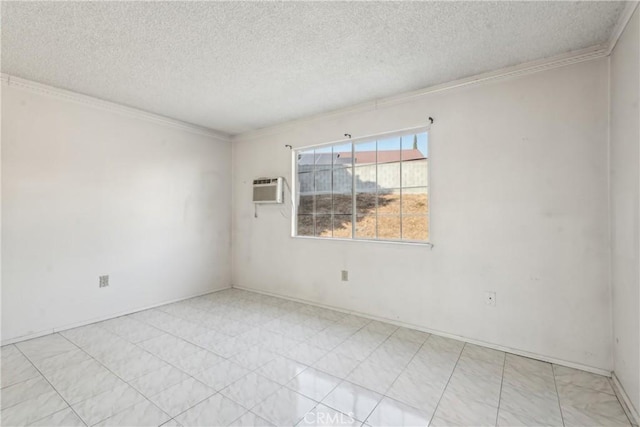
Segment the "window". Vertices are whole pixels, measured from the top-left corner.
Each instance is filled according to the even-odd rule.
[[[296,171],[295,235],[309,237],[419,242],[429,242],[428,151],[428,133],[424,129],[417,132],[389,135],[295,151]]]

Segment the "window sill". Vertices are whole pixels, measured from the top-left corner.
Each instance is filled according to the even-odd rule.
[[[396,245],[409,246],[426,247],[433,250],[434,244],[430,242],[410,241],[385,240],[373,239],[358,239],[336,238],[327,238],[311,236],[289,236],[293,239],[308,240],[320,241],[324,241],[349,242],[353,242],[368,243],[388,245]]]

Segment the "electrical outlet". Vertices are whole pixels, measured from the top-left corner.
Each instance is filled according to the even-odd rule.
[[[485,294],[485,304],[489,306],[495,306],[496,304],[496,292],[490,291],[486,291]]]
[[[102,275],[104,276],[99,276],[99,287],[101,288],[110,286],[109,285],[109,276],[107,275]]]
[[[342,270],[341,273],[341,280],[344,281],[348,281],[348,271],[346,270]]]

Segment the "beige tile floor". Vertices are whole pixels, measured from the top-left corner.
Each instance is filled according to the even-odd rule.
[[[1,348],[1,422],[3,426],[224,426],[322,426],[373,426],[518,425],[614,426],[630,424],[606,377],[526,358],[393,325],[260,294],[231,289],[3,347]]]

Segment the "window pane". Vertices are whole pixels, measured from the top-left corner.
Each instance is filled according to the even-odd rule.
[[[406,135],[402,137],[402,160],[404,161],[427,158],[428,156],[428,133],[419,133],[417,134]]]
[[[428,212],[428,187],[420,187],[418,188],[402,189],[402,215],[426,215]]]
[[[315,213],[320,214],[332,214],[332,194],[320,194],[316,196]]]
[[[427,241],[429,236],[428,217],[426,216],[402,216],[402,239],[408,240]]]
[[[378,164],[391,163],[400,161],[400,155],[401,141],[400,137],[395,137],[393,138],[381,139],[377,141],[377,160]]]
[[[367,165],[371,164],[375,165],[376,161],[376,142],[374,141],[358,143],[354,145],[355,156],[354,161],[355,165]]]
[[[297,212],[300,214],[312,214],[314,211],[314,196],[310,194],[308,195],[300,195],[299,206],[298,204]]]
[[[352,190],[352,168],[339,168],[333,170],[333,178],[332,185],[333,193],[346,194],[351,194]]]
[[[351,194],[333,194],[333,213],[338,214],[352,214],[353,198]]]
[[[309,214],[313,213],[314,207],[314,193],[313,186],[314,188],[313,173],[311,172],[304,172],[302,173],[298,173],[298,185],[297,185],[299,196],[297,212],[301,214]]]
[[[376,192],[377,185],[376,178],[376,165],[363,166],[355,167],[355,184],[357,192]]]
[[[377,195],[374,193],[356,193],[356,210],[357,214],[361,215],[368,214],[375,214],[376,210],[376,201]]]
[[[298,171],[298,191],[302,194],[312,194],[314,190],[314,181],[313,172],[302,172]]]
[[[314,162],[314,150],[309,150],[307,151],[302,151],[298,152],[297,159],[297,166],[298,172],[308,172],[313,170]]]
[[[374,239],[376,236],[376,215],[365,215],[363,216],[358,216],[356,224],[356,238],[369,238]]]
[[[315,218],[315,235],[319,237],[332,237],[332,220],[331,215],[317,215]]]
[[[383,193],[378,193],[378,215],[385,215],[389,214],[396,215],[400,215],[400,189],[394,189],[392,190],[387,190]]]
[[[298,220],[297,229],[297,236],[314,236],[314,221],[312,215],[298,215],[297,220]]]
[[[320,148],[315,150],[315,159],[314,163],[315,163],[316,170],[323,170],[332,168],[333,160],[332,147],[326,147]]]
[[[344,238],[352,238],[352,215],[333,215],[333,237]]]
[[[378,231],[378,238],[383,239],[401,239],[401,228],[400,230],[401,222],[399,215],[388,216],[384,215],[378,215],[377,221]]]
[[[400,162],[391,163],[379,164],[377,170],[377,184],[380,189],[400,188]],[[404,176],[404,170],[403,173]]]
[[[333,162],[334,168],[349,167],[353,165],[352,150],[352,146],[351,142],[346,144],[338,145],[333,147]]]
[[[332,178],[332,170],[317,170],[314,177],[315,183],[315,187],[314,189],[316,194],[331,194]]]
[[[428,186],[428,163],[427,159],[417,159],[419,160],[403,161],[402,164],[402,186],[406,187]]]

